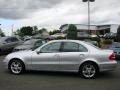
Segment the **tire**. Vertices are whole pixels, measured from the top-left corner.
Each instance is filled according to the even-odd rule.
[[[94,76],[96,76],[98,72],[98,68],[97,65],[91,62],[87,62],[83,64],[82,65],[80,68],[80,73],[79,71],[80,75],[81,76],[86,79],[92,79],[96,77]]]
[[[14,60],[10,61],[9,66],[8,64],[8,68],[12,74],[18,75],[23,73],[25,70],[25,66],[23,62],[22,61],[15,59],[17,60]]]

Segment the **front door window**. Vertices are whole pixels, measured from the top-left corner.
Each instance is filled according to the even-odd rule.
[[[40,52],[43,53],[53,53],[61,51],[60,50],[61,43],[59,42],[54,42],[56,43],[52,43],[47,45],[42,48]]]

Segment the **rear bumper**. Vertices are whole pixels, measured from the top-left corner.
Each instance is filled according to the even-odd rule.
[[[106,71],[110,71],[114,70],[117,66],[117,61],[113,61],[111,62],[107,62],[99,64],[100,70],[100,72]]]

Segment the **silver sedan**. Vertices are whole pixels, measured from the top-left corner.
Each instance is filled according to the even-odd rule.
[[[71,40],[53,40],[55,41],[51,41],[41,46],[35,50],[15,52],[8,55],[4,60],[4,64],[10,71],[12,73],[17,75],[22,73],[26,70],[32,70],[51,71],[61,71],[74,72],[78,72],[82,77],[87,78],[94,78],[98,72],[114,70],[116,68],[117,64],[116,60],[115,59],[115,55],[112,50],[103,50],[89,43],[83,41]]]

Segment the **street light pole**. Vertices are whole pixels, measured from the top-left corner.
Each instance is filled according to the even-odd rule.
[[[88,0],[88,30],[91,35],[90,25],[91,23],[90,20],[90,1]]]
[[[94,2],[96,0],[81,0],[84,2],[88,2],[88,30],[91,35],[90,24],[91,26],[90,15],[90,2]]]
[[[0,28],[1,31],[1,27]],[[1,23],[0,25],[1,26]]]
[[[13,27],[14,29],[14,24],[12,24],[12,30],[11,28],[12,36],[14,35]]]

